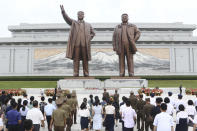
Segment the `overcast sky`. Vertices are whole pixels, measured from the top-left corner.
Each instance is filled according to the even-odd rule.
[[[196,4],[197,6],[197,0],[1,0],[0,5],[0,14],[1,18],[0,25],[0,37],[9,37],[10,33],[8,30],[8,25],[17,25],[21,23],[65,23],[61,15],[59,5],[63,3],[65,10],[71,18],[77,19],[77,11],[82,10],[85,12],[85,20],[88,22],[120,22],[120,17],[122,13],[128,13],[129,15],[130,21],[135,23],[139,22],[141,23],[145,22],[149,22],[153,23],[158,22],[164,23],[165,22],[169,23],[176,22],[182,22],[185,24],[197,24],[197,9]]]

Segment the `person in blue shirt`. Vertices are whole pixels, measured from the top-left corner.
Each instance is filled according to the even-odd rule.
[[[8,126],[8,131],[19,131],[19,126],[21,123],[21,116],[19,112],[17,110],[17,103],[12,103],[12,110],[8,111],[6,115],[7,122]]]

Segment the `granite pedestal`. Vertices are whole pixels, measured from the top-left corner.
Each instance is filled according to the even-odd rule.
[[[74,78],[76,79],[62,79],[57,82],[58,88],[64,89],[67,88],[73,89],[74,88],[94,89],[105,89],[103,88],[110,89],[128,88],[137,87],[148,87],[148,81],[145,79],[134,79],[124,78],[126,79],[120,78],[107,79],[103,81],[102,81],[98,79],[80,79]]]

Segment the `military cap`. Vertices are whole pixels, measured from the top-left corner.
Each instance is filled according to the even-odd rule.
[[[61,99],[57,99],[56,101],[56,105],[60,105],[63,104],[63,100]]]

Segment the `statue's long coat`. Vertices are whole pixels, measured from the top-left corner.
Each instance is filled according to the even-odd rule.
[[[67,46],[66,57],[71,59],[74,60],[74,48],[76,43],[78,32],[79,34],[79,29],[80,23],[79,25],[78,21],[72,20],[71,28],[70,30]],[[95,34],[90,24],[85,22],[84,21],[85,27],[85,40],[86,44],[85,42],[86,47],[88,60],[91,60],[91,49],[90,42],[93,37]]]
[[[130,47],[130,51],[133,55],[134,54],[138,51],[137,50],[135,43],[139,38],[140,36],[140,32],[138,28],[133,24],[128,24],[126,29],[127,33],[127,37],[129,42]],[[119,26],[118,24],[114,30],[113,37],[113,50],[117,52],[116,53],[119,55],[121,54],[122,36],[122,26],[120,23]]]

